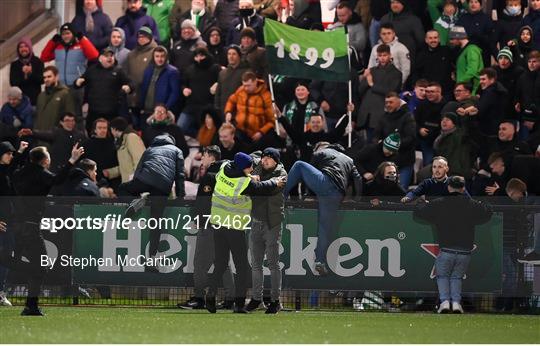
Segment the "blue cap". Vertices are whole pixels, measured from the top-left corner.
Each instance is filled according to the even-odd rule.
[[[252,166],[253,162],[253,160],[251,156],[245,153],[241,152],[238,153],[234,155],[234,162],[235,166],[241,170],[243,170]]]

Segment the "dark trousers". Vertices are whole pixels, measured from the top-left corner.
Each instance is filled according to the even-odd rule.
[[[247,256],[247,239],[246,232],[232,229],[220,228],[214,231],[215,259],[214,263],[215,267],[212,277],[208,296],[215,296],[217,291],[217,287],[221,286],[223,275],[228,265],[230,254],[231,253],[236,270],[235,289],[235,298],[246,298],[248,283],[248,277],[250,269]]]
[[[41,266],[41,256],[47,254],[43,236],[37,223],[25,222],[20,230],[16,233],[15,240],[15,246],[14,257],[9,249],[5,251],[0,252],[0,265],[15,271],[24,272],[28,277],[28,296],[26,305],[30,307],[36,307],[37,305],[42,283],[46,272],[46,267]],[[21,260],[21,256],[25,256],[29,262],[25,262]]]
[[[128,182],[123,183],[118,187],[118,196],[138,196],[142,193],[146,192],[150,194],[148,199],[150,208],[150,217],[156,219],[161,218],[165,209],[168,196],[168,193],[164,192],[137,179],[134,179]],[[157,254],[161,235],[161,229],[150,229],[150,237],[149,256],[152,257]]]

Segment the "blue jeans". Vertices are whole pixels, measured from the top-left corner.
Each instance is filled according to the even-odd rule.
[[[318,235],[317,246],[315,251],[316,261],[326,263],[326,253],[329,245],[335,236],[337,213],[340,203],[343,198],[343,194],[331,179],[326,175],[308,163],[301,161],[297,161],[292,167],[288,175],[287,183],[284,192],[286,198],[291,190],[299,183],[302,182],[312,191],[318,196]]]
[[[441,251],[436,259],[435,264],[437,279],[437,283],[440,299],[441,301],[451,300],[460,304],[461,300],[462,280],[465,273],[469,265],[471,254],[458,254]]]
[[[399,170],[400,184],[403,188],[403,189],[407,190],[412,180],[414,172],[414,168],[411,164],[411,166],[399,167]]]
[[[434,156],[433,141],[429,141],[424,139],[422,139],[418,142],[420,142],[420,147],[422,154],[422,165],[425,166],[429,164],[431,164],[432,161]]]
[[[185,135],[195,138],[197,135],[199,129],[199,125],[197,120],[194,115],[183,112],[182,112],[179,117],[177,124],[183,131]]]

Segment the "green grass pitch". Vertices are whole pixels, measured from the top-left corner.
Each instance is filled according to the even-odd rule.
[[[151,308],[56,307],[44,307],[45,317],[19,317],[21,307],[6,308],[2,307],[0,311],[0,343],[7,343],[540,343],[540,316],[472,314],[458,315],[441,315],[420,313],[317,312],[313,311],[283,312],[277,315],[265,315],[262,311],[241,316],[224,310],[212,315],[204,311],[183,311],[175,309]]]

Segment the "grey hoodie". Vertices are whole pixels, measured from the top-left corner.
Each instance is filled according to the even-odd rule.
[[[114,27],[111,32],[119,32],[122,38],[122,43],[118,46],[114,46],[110,43],[108,48],[111,48],[115,53],[115,58],[119,67],[123,67],[124,64],[130,51],[129,49],[125,48],[125,33],[123,29],[118,27]]]

